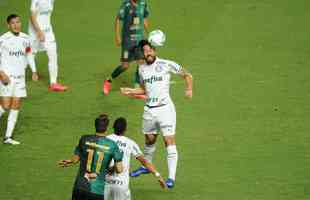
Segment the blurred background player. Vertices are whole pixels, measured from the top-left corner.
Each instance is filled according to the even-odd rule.
[[[143,54],[138,46],[139,42],[144,38],[144,31],[147,31],[149,25],[148,19],[149,11],[145,0],[125,0],[122,4],[115,20],[115,35],[116,45],[121,47],[121,64],[115,68],[110,77],[104,80],[103,87],[103,94],[108,95],[111,89],[112,80],[118,77],[120,74],[128,69],[130,62],[135,61],[143,60]],[[135,83],[139,84],[138,70],[135,75]]]
[[[75,182],[72,196],[72,200],[103,200],[104,198],[105,177],[108,171],[110,163],[113,159],[115,163],[115,171],[120,174],[123,170],[122,159],[122,154],[119,149],[116,143],[111,140],[106,138],[106,131],[108,127],[109,120],[107,115],[103,114],[96,118],[95,121],[96,134],[88,135],[84,135],[81,137],[77,146],[75,149],[74,155],[71,159],[67,160],[63,160],[59,161],[59,165],[63,167],[71,166],[73,164],[80,162],[80,166]]]
[[[105,200],[131,200],[131,195],[129,187],[129,177],[130,159],[131,155],[135,157],[141,164],[151,172],[152,172],[161,185],[161,187],[165,188],[165,184],[164,180],[156,169],[154,165],[147,161],[144,157],[138,145],[132,140],[124,135],[127,129],[127,123],[126,119],[121,117],[121,118],[116,119],[113,126],[114,130],[114,134],[106,136],[117,143],[120,149],[123,153],[123,160],[122,162],[124,167],[124,171],[119,174],[114,173],[106,175],[105,196]]]
[[[29,26],[29,34],[31,38],[33,45],[33,53],[35,54],[41,51],[46,51],[48,58],[48,68],[50,80],[49,91],[65,91],[69,88],[57,82],[58,74],[58,62],[57,47],[55,37],[51,23],[51,17],[54,6],[54,0],[31,0],[31,14]]]
[[[16,145],[21,143],[12,139],[13,131],[18,118],[18,115],[21,105],[22,98],[25,98],[27,95],[26,91],[25,74],[25,70],[29,62],[32,72],[32,79],[37,82],[38,76],[36,72],[36,68],[34,60],[32,53],[30,38],[25,34],[21,32],[21,21],[19,16],[15,14],[12,14],[7,17],[7,22],[9,31],[1,36],[0,37],[0,81],[1,79],[0,88],[1,103],[0,108],[0,117],[4,114],[6,110],[10,110],[7,122],[7,127],[4,140],[4,144],[9,144]]]
[[[146,103],[144,107],[143,122],[143,131],[145,135],[145,141],[144,154],[146,159],[150,162],[152,162],[153,153],[155,152],[155,144],[157,137],[157,132],[158,128],[162,132],[167,152],[167,156],[168,170],[169,174],[166,183],[167,187],[170,188],[174,187],[177,167],[178,155],[175,138],[176,120],[176,114],[174,105],[169,94],[171,73],[177,74],[185,80],[186,86],[185,95],[190,98],[192,98],[192,75],[175,62],[158,58],[154,47],[147,41],[143,40],[139,43],[144,53],[145,63],[139,66],[139,72],[141,80],[141,88],[121,88],[122,94],[126,95],[143,94],[147,95]],[[130,175],[137,178],[140,174],[149,173],[149,170],[143,167],[133,171]]]

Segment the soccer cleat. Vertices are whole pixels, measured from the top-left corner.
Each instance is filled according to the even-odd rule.
[[[133,172],[130,173],[130,177],[137,177],[141,175],[142,174],[147,174],[151,172],[147,169],[143,167],[141,167],[139,168],[138,169],[133,171]]]
[[[170,189],[172,189],[174,187],[175,181],[172,179],[168,178],[166,181],[166,186]]]
[[[63,92],[67,90],[68,88],[68,87],[58,83],[52,83],[54,84],[50,84],[50,86],[48,88],[49,91],[58,92]]]
[[[6,138],[3,143],[5,144],[18,145],[21,143],[17,141],[12,139],[13,138]]]
[[[111,89],[111,81],[109,80],[104,80],[102,88],[102,90],[104,94],[104,95],[108,95]]]

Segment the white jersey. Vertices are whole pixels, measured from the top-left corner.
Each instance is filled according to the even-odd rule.
[[[157,57],[154,63],[150,65],[143,64],[139,66],[139,73],[141,81],[144,84],[147,97],[146,104],[147,106],[154,107],[163,105],[168,104],[172,102],[169,94],[171,73],[177,74],[181,72],[182,67],[173,61],[161,59]]]
[[[51,17],[54,6],[54,0],[32,0],[31,3],[31,13],[33,13],[37,12],[37,21],[40,28],[44,33],[45,35],[45,40],[48,41],[54,41],[55,39],[51,23]],[[31,22],[29,22],[29,33],[32,38],[36,38],[36,32]]]
[[[122,173],[118,174],[108,175],[106,177],[106,183],[109,184],[115,184],[123,186],[128,186],[129,184],[129,175],[130,161],[131,155],[136,158],[142,155],[144,155],[143,154],[138,145],[132,140],[127,137],[123,136],[119,136],[115,134],[110,135],[106,137],[116,142],[119,148],[123,153],[123,159],[122,161],[124,169]]]
[[[27,66],[28,62],[27,55],[29,53],[31,53],[30,41],[29,36],[23,33],[19,33],[18,37],[11,32],[8,32],[0,36],[0,70],[2,70],[9,76],[25,76],[25,70]]]

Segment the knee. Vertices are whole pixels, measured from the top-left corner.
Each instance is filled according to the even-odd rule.
[[[172,136],[167,136],[165,137],[164,138],[165,145],[166,147],[171,146],[175,146],[176,145],[175,138]]]
[[[10,107],[10,108],[14,110],[19,110],[21,106],[21,99],[17,99],[13,100],[13,101]]]
[[[11,102],[5,102],[2,104],[2,108],[6,111],[10,110],[11,108]]]
[[[156,137],[152,135],[146,135],[145,138],[145,144],[150,146],[155,144],[156,142]]]
[[[145,144],[150,146],[155,144],[155,141],[153,140],[147,140],[146,139]]]

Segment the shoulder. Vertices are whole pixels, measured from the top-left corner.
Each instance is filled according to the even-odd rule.
[[[158,58],[158,62],[159,62],[166,65],[178,65],[176,62],[171,60]]]
[[[3,41],[8,39],[13,36],[12,35],[10,32],[7,32],[5,33],[0,36],[0,40]]]
[[[106,138],[110,139],[114,138],[114,134],[109,134],[111,135],[107,135]]]

